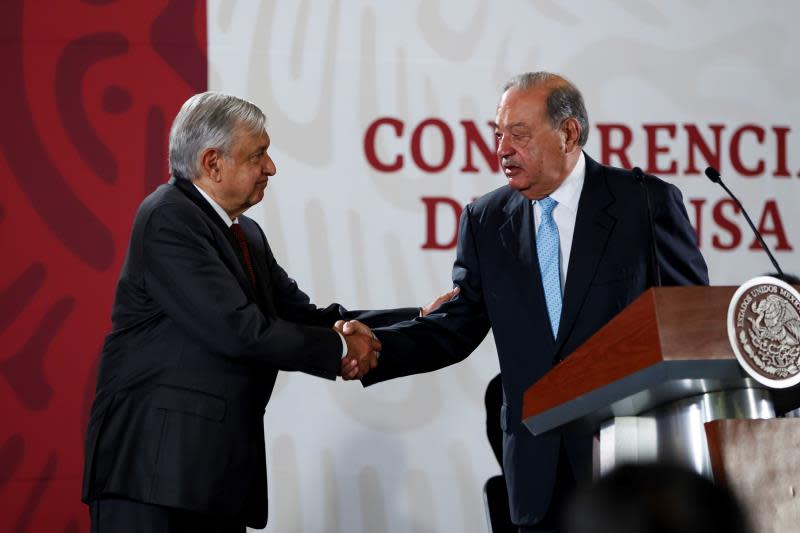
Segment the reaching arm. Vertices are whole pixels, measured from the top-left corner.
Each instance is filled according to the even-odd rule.
[[[378,366],[363,378],[361,382],[366,385],[393,378],[435,370],[463,360],[478,346],[488,332],[490,326],[483,298],[479,260],[471,214],[470,206],[467,206],[461,218],[457,252],[453,270],[453,285],[459,289],[454,297],[426,316],[385,328],[374,329],[375,333],[382,345]]]
[[[199,342],[222,356],[270,365],[281,370],[295,370],[334,379],[340,369],[341,341],[331,327],[316,327],[264,315],[254,302],[248,299],[235,277],[223,260],[211,227],[197,210],[178,204],[156,206],[145,222],[141,242],[144,265],[144,282],[148,292],[167,316]]]

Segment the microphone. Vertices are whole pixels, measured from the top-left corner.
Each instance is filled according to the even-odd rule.
[[[784,274],[777,262],[764,241],[760,233],[756,228],[742,204],[739,200],[722,181],[719,171],[709,165],[705,170],[705,174],[709,180],[720,185],[734,201],[744,215],[745,218],[760,244],[762,248],[768,256],[778,274],[784,278]]]
[[[642,188],[646,203],[646,208],[650,233],[650,266],[654,281],[654,286],[661,287],[662,283],[660,269],[658,265],[658,252],[655,231],[655,226],[649,192],[646,184],[645,175],[639,166],[632,168],[633,175]]]

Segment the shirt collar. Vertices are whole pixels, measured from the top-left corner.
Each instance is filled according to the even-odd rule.
[[[572,171],[559,186],[556,190],[552,192],[549,196],[555,200],[559,206],[563,206],[576,213],[580,196],[585,177],[585,156],[581,150],[579,157]]]
[[[203,197],[211,206],[224,222],[229,229],[233,224],[238,223],[238,217],[232,220],[227,214],[223,208],[209,195],[201,188],[197,186],[193,181],[192,184],[199,192]]]

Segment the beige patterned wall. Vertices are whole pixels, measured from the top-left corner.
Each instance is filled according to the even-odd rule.
[[[702,173],[706,163],[700,150],[689,146],[692,126],[713,145],[715,127],[720,136],[720,171],[768,234],[767,243],[782,248],[776,255],[786,271],[800,271],[800,75],[797,58],[800,42],[796,27],[800,7],[794,2],[608,0],[595,2],[560,2],[543,0],[383,1],[276,1],[213,0],[208,3],[209,87],[252,99],[266,111],[278,175],[270,181],[266,200],[249,211],[263,226],[279,261],[319,305],[337,301],[353,309],[422,304],[449,287],[453,250],[422,250],[428,227],[423,197],[446,197],[460,204],[504,184],[473,146],[470,150],[478,172],[462,172],[468,148],[461,121],[473,121],[486,143],[493,143],[489,127],[503,82],[513,73],[542,69],[563,73],[583,89],[593,126],[621,124],[632,133],[628,161],[649,170],[667,168],[676,160],[676,171],[656,173],[681,187],[715,284],[736,284],[771,269],[768,259],[748,249],[751,239],[742,219],[702,175],[686,171],[691,150]],[[497,368],[491,337],[466,362],[443,371],[363,389],[360,385],[283,374],[266,413],[271,509],[268,532],[485,532],[481,493],[484,481],[499,471],[484,435],[483,392]],[[453,161],[440,172],[426,173],[413,163],[412,130],[429,118],[440,118],[454,134]],[[375,151],[383,162],[401,154],[404,168],[391,174],[374,169],[365,157],[364,140],[368,126],[381,117],[395,117],[405,124],[399,139],[388,127],[378,130]],[[445,147],[438,129],[426,128],[419,144],[425,161],[441,161]],[[619,143],[620,127],[604,147],[598,129],[593,127],[586,152],[597,159]],[[452,210],[438,212],[439,240],[449,241],[455,225]],[[737,167],[755,168],[762,159],[764,170],[745,178]]]

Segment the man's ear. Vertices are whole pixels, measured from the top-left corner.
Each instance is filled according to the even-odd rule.
[[[577,119],[573,117],[570,117],[563,122],[561,129],[564,136],[565,151],[569,153],[576,149],[580,149],[579,140],[581,131],[581,127]]]
[[[221,152],[215,148],[208,148],[202,152],[200,160],[201,168],[204,174],[211,178],[213,181],[218,182],[221,180],[221,170],[223,163],[223,158]]]

